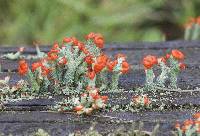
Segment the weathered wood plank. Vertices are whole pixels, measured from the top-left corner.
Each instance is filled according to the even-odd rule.
[[[0,72],[0,78],[1,80],[5,78],[6,76],[10,76],[10,83],[9,81],[10,85],[15,85],[17,82],[18,81],[22,79],[23,79],[25,78],[21,76],[17,73],[11,72],[10,73],[6,72],[2,72],[1,74]]]
[[[0,112],[0,131],[6,133],[4,134],[12,133],[16,135],[23,135],[34,132],[37,128],[42,128],[51,134],[60,136],[67,135],[72,132],[79,130],[86,130],[91,124],[91,122],[97,122],[96,129],[100,131],[101,133],[105,134],[112,131],[122,125],[130,129],[130,123],[126,122],[139,121],[143,121],[145,125],[144,129],[150,131],[156,123],[160,123],[160,132],[159,136],[163,136],[167,134],[170,135],[170,131],[173,130],[174,125],[176,120],[183,121],[188,118],[192,116],[193,112],[189,111],[162,112],[156,112],[134,113],[123,112],[118,113],[114,112],[106,113],[100,113],[90,116],[80,116],[73,114],[69,113],[63,114],[59,113],[43,112],[34,112]]]
[[[194,88],[200,86],[199,78],[200,76],[200,68],[197,66],[188,66],[188,68],[180,73],[179,77],[178,78],[178,83],[180,88],[185,89],[189,87],[190,88]],[[143,85],[145,81],[145,74],[143,69],[138,68],[139,66],[135,68],[134,69],[134,65],[131,71],[127,74],[121,76],[120,79],[120,83],[119,83],[121,87],[131,89],[131,88]],[[25,78],[20,76],[16,73],[14,72],[10,73],[4,72],[2,73],[0,73],[0,79],[3,79],[5,76],[10,75],[11,77],[11,84],[15,84],[18,80]],[[157,73],[156,70],[155,72]]]
[[[154,55],[161,56],[167,53],[167,49],[153,49],[137,50],[133,49],[123,50],[114,49],[116,50],[106,50],[105,53],[112,57],[119,53],[122,53],[127,55],[127,60],[130,64],[134,66],[138,69],[142,69],[143,67],[141,62],[142,62],[143,57],[150,54]],[[185,63],[190,67],[194,66],[199,67],[200,62],[199,51],[200,53],[200,48],[182,48],[184,49],[180,49],[185,53],[186,58]],[[16,71],[18,66],[18,60],[15,61],[11,60],[4,59],[0,58],[0,63],[2,71],[8,70],[8,69]],[[28,64],[30,64],[37,60],[28,60],[26,61],[30,63]],[[175,46],[174,48],[176,48]]]
[[[183,108],[190,109],[194,109],[192,108],[200,109],[200,103],[199,99],[200,95],[200,92],[192,93],[193,94],[189,93],[184,92],[184,93],[173,92],[167,95],[161,95],[160,91],[154,94],[150,92],[147,92],[148,96],[151,98],[159,100],[161,96],[163,100],[152,102],[152,106],[153,110],[157,110],[158,106],[159,105],[164,104],[167,106],[162,110],[168,110],[172,111],[175,109],[185,109]],[[4,110],[7,111],[43,111],[52,110],[51,107],[57,105],[55,104],[61,100],[61,99],[65,97],[66,96],[52,96],[54,97],[50,99],[46,98],[37,98],[30,100],[23,100],[11,102],[8,102],[4,104]],[[119,93],[107,93],[102,95],[107,95],[109,98],[108,103],[113,106],[116,105],[122,106],[122,107],[130,103],[132,98],[132,97],[136,95],[135,92],[123,92]],[[153,111],[151,110],[146,110],[149,111]]]
[[[178,40],[180,41],[176,41],[158,42],[141,42],[123,43],[118,43],[114,42],[106,44],[104,50],[110,50],[110,49],[114,50],[118,49],[117,50],[121,49],[120,50],[134,49],[138,50],[153,49],[166,49],[171,48],[169,49],[178,48],[200,48],[200,41],[184,41]],[[16,48],[14,44],[12,47],[7,47],[2,45],[0,48],[0,53],[4,53],[15,52],[17,51],[19,47],[23,47],[25,45],[19,45]],[[26,45],[25,53],[36,53],[35,47],[34,47],[31,45],[28,46]],[[50,45],[40,45],[40,49],[43,51],[47,52],[49,49]]]
[[[14,46],[12,47],[3,47],[5,46],[0,47],[0,52],[1,56],[3,54],[14,52],[13,53],[18,51],[19,47],[25,47],[24,54],[36,54],[36,48],[33,46],[28,46],[26,47],[22,45],[18,47]],[[47,52],[48,51],[49,51],[50,46],[46,45],[45,46],[43,45],[41,46],[40,47],[41,51]]]
[[[72,113],[64,113],[46,112],[61,98],[45,99],[41,99],[25,100],[17,102],[10,102],[4,105],[7,111],[0,112],[0,132],[7,134],[11,133],[15,135],[28,135],[40,128],[47,130],[51,135],[62,136],[67,135],[71,132],[79,130],[84,130],[88,129],[92,121],[96,121],[98,123],[96,129],[105,134],[125,123],[125,128],[130,128],[130,124],[123,122],[132,121],[142,121],[146,124],[145,130],[151,130],[156,123],[160,123],[161,125],[159,136],[169,136],[174,124],[176,120],[184,121],[185,119],[190,118],[195,111],[189,107],[189,109],[185,111],[179,111],[176,107],[190,104],[199,108],[200,104],[199,100],[200,92],[190,93],[185,93],[171,92],[171,102],[166,100],[166,104],[174,108],[161,112],[147,111],[138,113],[124,112],[101,112],[88,117],[84,116],[78,116]],[[122,76],[120,79],[120,86],[127,89],[135,88],[144,84],[145,78],[143,68],[141,64],[142,58],[146,55],[150,54],[157,55],[164,55],[168,49],[179,48],[186,54],[186,64],[188,64],[188,68],[180,74],[178,82],[179,86],[181,89],[194,88],[200,86],[199,78],[200,74],[200,59],[199,55],[200,47],[200,42],[198,41],[187,42],[183,41],[174,41],[170,42],[146,43],[117,44],[115,43],[107,45],[104,50],[110,56],[119,53],[123,53],[127,55],[128,61],[133,67],[134,71]],[[125,104],[129,103],[131,98],[134,93],[124,93],[119,94],[108,94],[110,98],[109,103],[114,104]],[[16,72],[17,66],[17,61],[13,61],[0,59],[0,63],[2,66],[3,71],[7,72],[10,69]],[[17,51],[17,48],[8,48],[0,47],[0,54]],[[16,74],[18,73],[10,73],[11,77],[11,84],[15,84],[21,77]],[[36,53],[34,48],[27,48],[24,54],[34,54]],[[0,80],[8,74],[9,73],[0,73]],[[49,48],[47,47],[42,47],[41,50],[47,52]],[[161,97],[168,97],[167,95]],[[29,61],[31,64],[33,61]]]
[[[165,49],[182,48],[199,48],[200,46],[200,41],[183,41],[179,40],[178,42],[178,40],[176,41],[159,42],[140,42],[124,43],[126,44],[122,43],[111,43],[106,45],[105,47],[106,49],[108,48],[125,50],[128,49],[128,50],[130,49],[143,50],[148,49],[146,50],[151,49]]]
[[[43,99],[39,100],[37,99],[35,100],[30,100],[28,101],[24,100],[21,102],[17,102],[11,103],[6,105],[6,110],[46,110],[50,108],[47,106],[51,106],[55,101],[62,100],[60,99],[51,100]],[[175,105],[179,106],[183,105],[187,105],[191,104],[196,106],[200,105],[198,97],[200,97],[200,92],[189,93],[185,93],[171,92],[170,95],[163,96],[161,97],[165,97],[169,100],[164,103],[172,107]],[[145,76],[143,70],[137,70],[132,73],[131,71],[129,74],[125,75],[120,78],[120,87],[124,88],[127,90],[136,88],[143,85],[145,80]],[[194,88],[200,86],[200,82],[199,82],[198,78],[200,75],[199,69],[187,69],[187,70],[183,72],[179,78],[178,83],[179,87],[183,89],[192,88]],[[110,99],[112,99],[108,102],[113,105],[120,104],[120,105],[124,104],[128,104],[130,101],[132,96],[136,94],[132,93],[120,93],[121,96],[114,94],[108,94]],[[15,73],[11,73],[11,84],[14,85],[17,81],[21,79],[21,77]],[[0,78],[7,76],[7,73],[2,73],[4,74],[0,74]],[[148,95],[154,97],[151,93]],[[159,91],[158,91],[157,94],[159,98]],[[127,99],[122,99],[122,98],[126,98]],[[120,99],[118,98],[121,97]]]

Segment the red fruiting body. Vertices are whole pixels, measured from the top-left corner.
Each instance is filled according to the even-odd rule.
[[[148,97],[146,96],[144,96],[144,105],[149,105],[151,103]]]
[[[79,105],[73,108],[75,109],[73,110],[77,111],[81,111],[84,107],[81,105]]]
[[[92,32],[85,37],[87,40],[92,39],[96,45],[97,47],[102,48],[103,48],[104,44],[104,39],[102,35],[101,34],[97,34]]]
[[[200,16],[196,18],[196,22],[199,26],[200,25]]]
[[[40,62],[36,62],[32,64],[32,72],[33,72],[37,69],[42,66],[42,63]]]
[[[94,71],[89,72],[87,73],[87,77],[91,79],[92,81],[94,79],[96,75]]]
[[[185,120],[183,124],[186,126],[193,125],[195,123],[190,119],[186,119],[188,120]]]
[[[23,75],[27,74],[28,70],[28,65],[25,60],[21,60],[20,62],[19,60],[18,73],[21,75]]]
[[[71,37],[72,41],[75,46],[78,46],[79,41],[74,37]]]
[[[108,100],[108,96],[101,96],[101,98],[105,104]]]
[[[57,54],[59,51],[59,49],[51,49],[49,53],[53,54]]]
[[[102,69],[106,66],[102,63],[97,63],[94,65],[94,69],[95,73],[98,73],[102,71]]]
[[[42,66],[42,74],[43,76],[47,76],[51,71],[52,70],[44,66]]]
[[[97,62],[100,63],[105,63],[109,60],[108,59],[107,55],[103,54],[102,54],[97,58]]]
[[[72,39],[68,37],[66,37],[63,39],[63,43],[71,43],[72,41]]]
[[[55,42],[52,48],[54,50],[59,48],[59,44],[56,42]]]
[[[169,59],[171,55],[170,54],[166,54],[165,58],[168,59]]]
[[[178,129],[181,127],[180,123],[177,122],[175,125],[175,128]]]
[[[82,42],[78,42],[77,47],[78,45],[79,50],[81,50],[82,51],[85,47],[84,43]]]
[[[66,37],[63,39],[63,43],[73,43],[73,45],[78,46],[79,41],[74,37]]]
[[[92,32],[87,35],[85,37],[86,40],[93,39],[94,38],[96,34]]]
[[[94,58],[92,55],[89,55],[85,57],[85,61],[87,64],[91,64],[94,63],[93,57]]]
[[[104,54],[100,55],[97,59],[97,62],[95,63],[94,68],[95,73],[97,73],[101,72],[102,69],[106,66],[108,59],[109,58],[105,55]]]
[[[185,64],[181,62],[180,64],[179,62],[179,66],[180,70],[184,70],[186,68],[186,64]]]
[[[150,55],[146,56],[143,60],[143,64],[146,69],[150,69],[151,68],[156,64],[159,63],[157,61],[157,57],[155,56]]]
[[[104,39],[102,35],[100,34],[96,34],[96,36],[94,38],[94,43],[95,43],[97,47],[102,48],[104,47]]]
[[[180,51],[176,49],[174,49],[174,51],[173,49],[171,53],[173,57],[178,60],[183,60],[184,58],[184,54]]]
[[[200,125],[200,121],[198,120],[196,121],[194,121],[195,126],[196,125]]]
[[[117,60],[113,61],[111,61],[107,63],[107,67],[110,72],[114,70],[113,69],[117,64]]]
[[[134,96],[132,99],[133,102],[137,104],[140,104],[142,101],[144,105],[147,106],[151,103],[150,99],[146,96]]]
[[[100,97],[101,96],[97,93],[90,93],[90,96],[95,100],[99,99]]]
[[[56,41],[50,51],[50,53],[58,53],[60,51],[59,46],[57,42]]]
[[[200,112],[198,112],[194,114],[193,117],[197,119],[200,119]]]
[[[123,61],[122,64],[122,70],[121,71],[123,74],[128,72],[129,70],[129,64],[125,61]]]
[[[192,116],[198,120],[196,120],[188,119],[184,121],[182,127],[181,126],[178,122],[176,123],[175,127],[176,129],[180,129],[180,126],[182,131],[182,132],[186,134],[187,136],[186,132],[187,134],[186,130],[187,131],[190,129],[191,130],[195,129],[195,132],[199,133],[200,131],[200,122],[199,117],[200,119],[200,113],[196,112],[198,113],[196,113]],[[192,133],[193,135],[193,132]]]
[[[48,52],[47,56],[48,54],[47,60],[52,61],[56,61],[54,60],[58,59],[58,55],[57,54],[52,52]]]

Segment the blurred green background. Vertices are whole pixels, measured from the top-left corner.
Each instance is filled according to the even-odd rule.
[[[199,16],[200,10],[200,0],[0,0],[0,45],[32,45],[34,41],[40,44],[50,44],[55,41],[61,41],[64,36],[75,36],[83,40],[83,35],[84,35],[92,31],[101,33],[105,36],[106,42],[121,42],[144,41],[158,41],[182,39],[183,35],[183,23],[189,19],[187,18]]]

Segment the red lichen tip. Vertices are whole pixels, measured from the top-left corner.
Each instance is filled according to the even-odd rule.
[[[185,58],[184,54],[179,50],[175,49],[171,51],[172,56],[176,59],[179,60],[183,60]]]
[[[29,67],[28,69],[28,65],[26,61],[24,60],[20,60],[19,63],[18,69],[18,73],[23,76],[23,75],[27,74]]]
[[[193,117],[197,119],[200,119],[200,112],[198,112],[194,114]]]
[[[144,67],[147,69],[151,69],[154,65],[158,63],[157,58],[158,57],[151,55],[147,55],[149,56],[144,57],[143,62]]]

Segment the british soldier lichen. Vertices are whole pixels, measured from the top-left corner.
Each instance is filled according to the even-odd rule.
[[[152,90],[150,91],[157,89],[156,87],[160,87],[167,88],[176,89],[177,87],[177,81],[178,75],[180,72],[180,71],[185,69],[186,67],[187,66],[183,63],[185,55],[179,50],[175,49],[174,50],[173,49],[169,55],[169,53],[164,56],[161,57],[157,57],[152,55],[148,55],[143,59],[143,63],[145,70],[146,77],[145,88],[142,90]],[[157,67],[161,71],[159,75],[155,76],[153,67]],[[169,84],[166,83],[168,80]]]
[[[175,124],[176,132],[172,132],[175,134],[173,135],[180,136],[199,136],[200,134],[200,113],[198,112],[194,114],[193,117],[195,119],[186,119],[183,123],[182,125],[178,122]]]
[[[103,53],[101,49],[103,48],[104,44],[104,39],[102,34],[91,33],[86,36],[86,42],[84,43],[78,40],[74,37],[68,37],[64,38],[61,46],[57,43],[55,43],[49,52],[42,58],[38,61],[32,64],[32,68],[29,68],[26,62],[23,60],[19,62],[19,75],[27,75],[28,78],[31,84],[32,90],[42,92],[40,90],[47,91],[49,86],[53,87],[54,93],[60,93],[67,94],[71,93],[78,94],[83,93],[76,90],[84,90],[87,85],[100,88],[101,91],[116,90],[118,89],[118,80],[120,75],[128,72],[129,68],[129,64],[126,61],[126,57],[122,55],[117,57],[113,64],[111,60],[107,55]],[[107,80],[108,76],[108,72],[112,73],[112,82],[108,83]],[[60,90],[58,89],[63,88]]]
[[[27,81],[22,80],[17,83],[17,85],[10,87],[6,84],[7,89],[4,88],[1,95],[2,99],[9,98],[27,97],[32,96],[57,95],[61,94],[64,96],[63,100],[56,105],[57,110],[64,112],[69,111],[75,111],[79,114],[89,114],[98,109],[105,109],[108,98],[109,97],[101,94],[106,93],[120,93],[124,89],[119,89],[118,84],[120,76],[127,73],[130,69],[130,65],[127,61],[127,57],[123,54],[118,54],[113,58],[112,58],[105,54],[102,50],[104,46],[104,39],[102,35],[97,33],[91,33],[85,36],[86,41],[82,42],[74,37],[65,37],[60,46],[58,42],[54,43],[49,52],[45,53],[40,51],[37,45],[36,48],[37,54],[39,59],[30,65],[23,59],[19,60],[18,72],[20,76],[26,76]],[[146,82],[143,88],[136,89],[133,99],[126,105],[122,105],[127,109],[144,108],[151,108],[153,97],[149,97],[146,93],[153,90],[154,94],[157,87],[171,89],[177,89],[177,78],[180,71],[186,67],[183,62],[185,55],[179,50],[175,49],[166,55],[159,57],[152,55],[148,55],[144,57],[143,61],[146,77]],[[155,68],[160,70],[159,74],[154,74]],[[11,97],[12,93],[18,97]],[[21,48],[18,54],[24,50]]]
[[[184,38],[186,40],[199,40],[200,38],[200,17],[196,17],[198,18],[190,18],[190,20],[186,22],[185,26],[184,24],[185,29]]]

